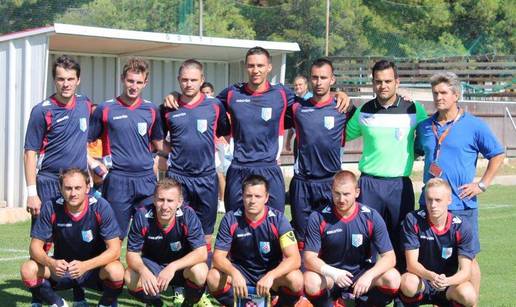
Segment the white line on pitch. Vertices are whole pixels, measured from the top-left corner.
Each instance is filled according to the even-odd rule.
[[[7,258],[0,258],[0,261],[10,261],[24,259],[28,259],[28,255],[24,256],[11,257]]]
[[[25,253],[29,250],[27,249],[23,249],[25,250],[20,249],[4,248],[0,248],[0,252],[6,252],[17,253],[21,252]]]

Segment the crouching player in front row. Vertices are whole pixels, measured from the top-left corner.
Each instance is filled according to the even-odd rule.
[[[210,270],[208,277],[208,287],[211,294],[222,304],[226,306],[234,306],[234,296],[241,298],[248,296],[248,286],[255,287],[258,295],[264,297],[271,296],[271,290],[280,295],[276,306],[293,306],[300,297],[303,285],[300,267],[301,261],[295,237],[289,222],[281,212],[266,205],[269,197],[267,180],[260,175],[251,175],[245,179],[242,185],[243,207],[227,213],[221,222],[215,245],[213,260],[214,268]]]
[[[360,192],[355,174],[348,171],[340,171],[335,175],[332,187],[333,206],[328,206],[320,212],[313,212],[310,216],[307,229],[304,256],[306,271],[304,275],[305,294],[314,306],[323,307],[345,305],[341,300],[346,299],[353,299],[357,306],[385,306],[396,296],[400,283],[400,275],[394,268],[396,262],[394,253],[385,224],[380,215],[374,210],[355,201]],[[381,255],[374,264],[370,262],[372,244]]]
[[[40,216],[36,220],[31,232],[30,255],[31,259],[21,266],[21,277],[34,296],[53,306],[67,306],[66,302],[53,291],[68,289],[79,286],[103,291],[98,306],[116,306],[118,297],[122,290],[124,270],[123,266],[119,261],[121,244],[119,239],[121,232],[109,203],[104,200],[88,196],[89,188],[89,174],[83,170],[76,168],[64,170],[59,178],[62,197],[43,205]],[[47,255],[44,249],[44,243],[52,238],[54,245],[54,252],[52,257]]]
[[[428,181],[425,187],[426,210],[422,209],[408,214],[403,224],[402,241],[404,245],[408,272],[402,275],[401,288],[401,298],[405,306],[418,306],[422,304],[436,304],[440,306],[475,306],[478,296],[471,282],[471,276],[472,260],[475,256],[473,245],[473,237],[471,227],[459,217],[448,212],[448,206],[451,202],[451,189],[448,183],[440,178],[433,178]]]
[[[182,189],[180,183],[172,179],[166,178],[157,183],[154,196],[154,205],[149,210],[141,209],[136,212],[128,235],[127,252],[127,261],[128,267],[125,274],[125,280],[130,294],[149,305],[156,306],[163,306],[160,294],[167,290],[168,286],[185,287],[184,300],[181,306],[191,306],[199,301],[204,293],[208,267],[206,263],[207,257],[207,249],[201,224],[193,209],[183,204]]]

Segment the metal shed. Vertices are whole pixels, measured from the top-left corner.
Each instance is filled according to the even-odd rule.
[[[4,137],[0,143],[0,204],[9,208],[24,207],[26,192],[23,168],[23,147],[25,131],[32,107],[54,91],[50,67],[54,59],[63,53],[75,56],[81,64],[81,83],[79,91],[97,103],[116,96],[120,91],[119,75],[126,58],[135,55],[147,58],[151,66],[150,81],[144,93],[144,97],[159,104],[167,93],[178,88],[176,77],[178,68],[183,59],[194,58],[200,60],[205,66],[205,77],[219,91],[228,85],[245,79],[244,58],[247,49],[256,46],[264,47],[271,52],[273,68],[270,79],[272,83],[284,82],[286,62],[286,54],[300,50],[297,43],[259,41],[182,35],[174,34],[123,30],[62,24],[55,25],[0,36],[0,108],[0,122]]]

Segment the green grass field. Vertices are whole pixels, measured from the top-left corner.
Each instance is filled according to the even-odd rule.
[[[482,286],[480,300],[480,306],[516,306],[516,262],[512,258],[516,253],[516,227],[514,222],[516,218],[515,186],[491,186],[488,193],[481,195],[480,200],[481,205],[479,217],[482,251],[479,256],[482,273]],[[29,222],[10,225],[0,225],[0,305],[5,306],[27,306],[30,301],[30,295],[21,282],[18,271],[21,263],[28,257],[29,233]],[[119,306],[144,306],[132,300],[125,291],[119,302]],[[89,303],[95,304],[99,296],[93,292],[88,292]]]

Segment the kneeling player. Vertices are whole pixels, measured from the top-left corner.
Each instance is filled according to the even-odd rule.
[[[332,187],[333,206],[328,206],[320,212],[313,212],[309,218],[304,256],[306,271],[304,275],[305,293],[314,306],[322,307],[333,306],[333,299],[355,299],[357,306],[383,306],[389,303],[396,294],[400,283],[400,274],[394,269],[395,263],[395,255],[383,220],[376,211],[355,201],[360,192],[355,175],[348,171],[340,171],[335,176]],[[381,255],[375,264],[370,262],[372,244]]]
[[[256,291],[259,296],[269,296],[271,289],[280,294],[277,306],[293,306],[300,296],[302,288],[302,274],[300,270],[300,256],[292,229],[287,219],[281,212],[266,205],[269,196],[268,189],[268,182],[261,175],[252,175],[245,179],[242,185],[243,207],[234,211],[230,211],[226,214],[221,222],[217,237],[213,259],[214,267],[208,274],[208,287],[211,294],[222,304],[226,306],[234,306],[234,295],[238,297],[248,297],[248,286],[256,287]]]
[[[473,245],[473,236],[470,226],[459,217],[448,212],[448,206],[451,202],[451,189],[448,183],[440,178],[433,178],[428,181],[425,187],[426,210],[422,209],[408,214],[403,224],[402,237],[407,263],[407,273],[403,274],[400,287],[402,300],[406,306],[418,306],[422,304],[436,304],[440,306],[450,306],[454,304],[460,304],[466,306],[475,306],[477,299],[477,294],[471,282],[471,276],[472,260],[475,256]]]
[[[42,207],[41,214],[37,219],[31,232],[30,255],[32,259],[21,265],[21,277],[34,296],[53,306],[67,306],[66,302],[53,291],[81,286],[103,291],[98,306],[109,306],[116,305],[117,299],[122,290],[124,269],[118,259],[120,255],[120,229],[110,205],[103,199],[88,197],[89,187],[89,175],[84,170],[73,168],[64,171],[59,178],[62,196],[54,201],[50,201]],[[54,253],[52,257],[48,256],[44,249],[44,243],[52,237],[54,244]]]
[[[125,280],[130,294],[134,296],[141,301],[154,306],[162,306],[163,302],[160,297],[160,293],[165,292],[169,285],[185,287],[185,300],[181,306],[191,306],[200,300],[204,292],[208,267],[206,263],[207,257],[207,250],[201,225],[193,209],[187,206],[183,206],[182,187],[178,182],[172,179],[166,178],[157,184],[154,197],[154,205],[148,211],[141,209],[136,213],[128,235],[127,251],[127,261],[128,267],[125,274]]]

